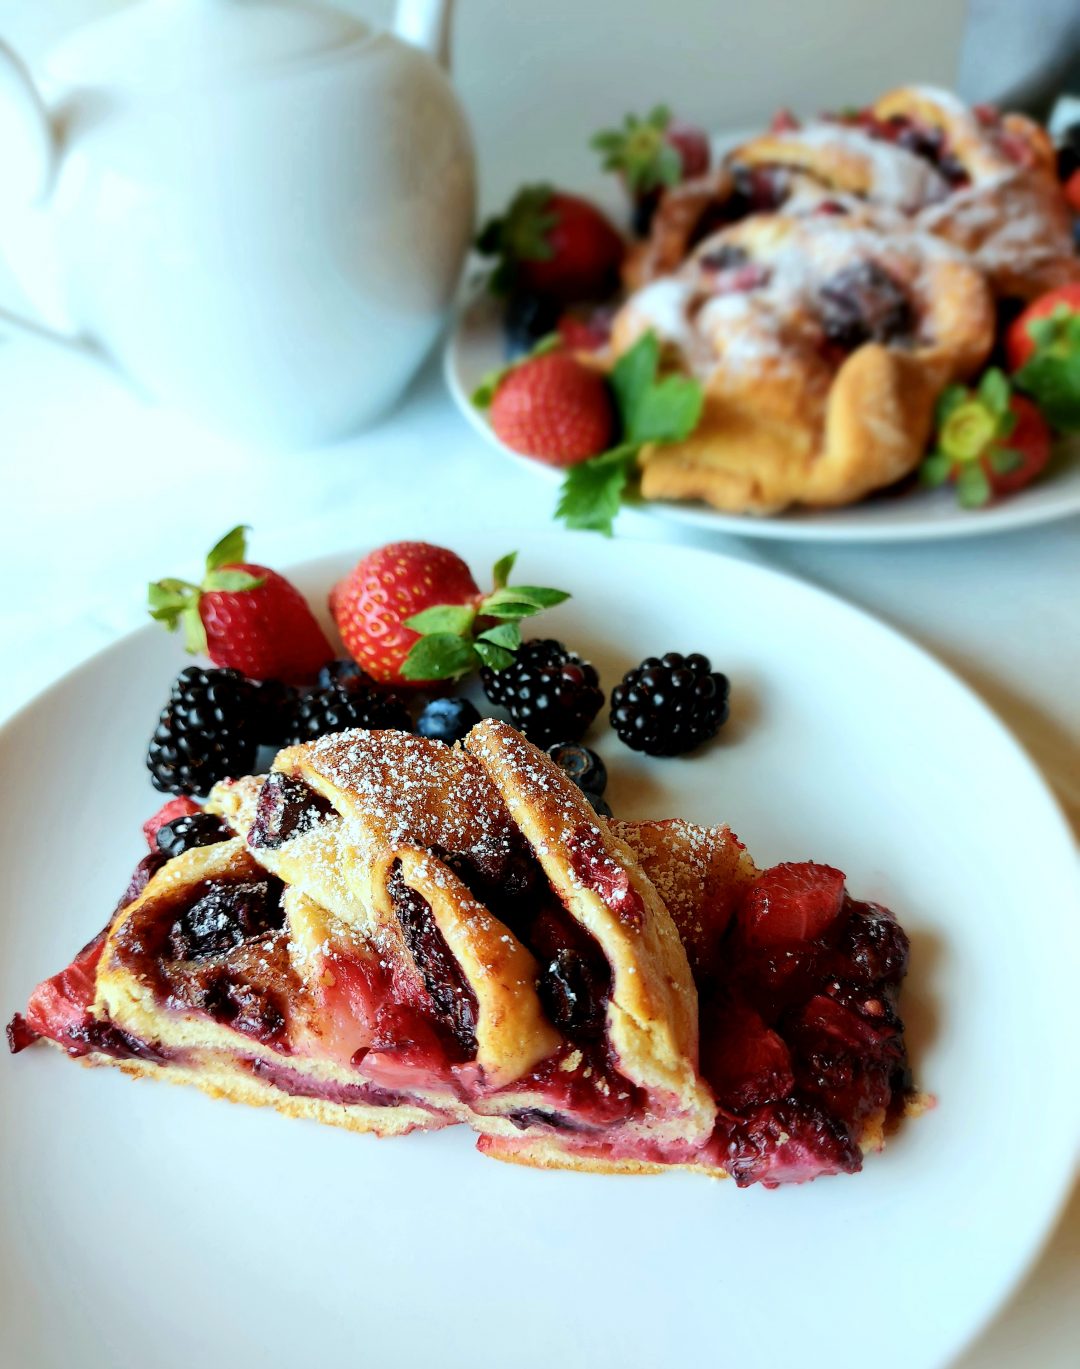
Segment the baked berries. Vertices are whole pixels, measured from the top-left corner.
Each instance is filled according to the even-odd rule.
[[[379,691],[357,682],[336,684],[326,688],[313,690],[299,700],[294,714],[290,744],[304,743],[332,733],[354,728],[412,731],[411,719],[403,701],[396,694]]]
[[[162,792],[204,796],[219,780],[246,774],[253,770],[260,732],[259,686],[233,669],[205,669],[192,666],[182,671],[175,681],[150,743],[146,760],[153,785]]]
[[[462,740],[480,719],[480,712],[469,700],[457,698],[440,698],[432,701],[422,711],[417,722],[417,732],[423,737],[444,742],[451,745]]]
[[[611,723],[621,740],[632,749],[656,756],[671,756],[688,752],[715,735],[729,716],[729,680],[722,673],[713,671],[708,658],[697,653],[686,656],[672,652],[660,658],[650,657],[624,675],[622,682],[612,692]]]
[[[181,816],[161,826],[155,834],[156,847],[165,857],[170,859],[188,850],[219,843],[228,839],[232,834],[222,821],[214,814],[203,812]]]
[[[581,738],[603,705],[604,697],[595,668],[567,649],[563,643],[552,639],[536,639],[525,643],[518,649],[511,664],[498,671],[486,667],[481,670],[481,679],[489,701],[507,710],[515,727],[537,745],[547,747],[559,740],[575,741]]]

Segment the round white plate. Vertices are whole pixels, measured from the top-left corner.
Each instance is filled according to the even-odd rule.
[[[900,494],[884,494],[852,506],[828,510],[797,510],[766,518],[722,513],[701,503],[643,502],[633,507],[657,517],[721,534],[809,541],[864,542],[906,541],[980,535],[1049,522],[1080,513],[1080,438],[1061,444],[1053,465],[1041,480],[1017,494],[981,510],[960,509],[951,490],[913,490]],[[456,405],[476,431],[501,452],[548,481],[553,514],[563,472],[508,448],[496,437],[485,414],[470,401],[482,378],[507,362],[498,304],[482,288],[473,291],[463,306],[444,350],[444,374]]]
[[[0,1172],[0,1362],[35,1369],[178,1369],[182,1366],[419,1365],[484,1369],[703,1364],[918,1369],[942,1365],[982,1326],[1032,1259],[1063,1199],[1080,1124],[1074,1069],[1077,873],[1070,837],[1047,789],[1010,735],[964,686],[905,639],[827,595],[757,566],[676,547],[558,535],[533,547],[519,569],[532,582],[566,586],[576,596],[543,621],[596,661],[607,687],[648,652],[703,650],[733,679],[733,716],[718,740],[695,758],[650,762],[624,749],[606,726],[593,731],[611,772],[609,796],[620,815],[728,819],[761,862],[814,857],[843,867],[856,894],[892,905],[913,937],[913,964],[903,1002],[918,1081],[940,1099],[937,1109],[908,1125],[860,1174],[766,1193],[679,1174],[653,1178],[583,1176],[502,1166],[477,1156],[465,1129],[383,1142],[76,1065],[41,1047],[2,1062],[0,1084],[4,1164]],[[182,655],[177,640],[149,626],[96,657],[41,696],[0,733],[2,868],[0,1003],[8,1014],[101,927],[141,850],[140,822],[159,804],[142,764],[147,739]],[[318,601],[351,557],[303,565],[296,580]],[[456,542],[479,573],[510,545],[459,533]]]

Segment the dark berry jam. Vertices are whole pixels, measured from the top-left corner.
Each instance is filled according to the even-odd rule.
[[[255,819],[248,836],[248,844],[255,849],[277,849],[288,839],[313,829],[335,813],[333,805],[303,780],[278,772],[272,772],[261,787],[257,800]]]
[[[847,352],[871,341],[885,344],[906,341],[912,336],[915,324],[914,312],[905,290],[893,277],[875,262],[863,261],[843,269],[821,286],[818,296],[818,313],[827,342]]]

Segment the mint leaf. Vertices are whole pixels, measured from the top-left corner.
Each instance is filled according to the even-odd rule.
[[[479,612],[483,615],[519,618],[533,615],[547,608],[563,602],[570,597],[566,592],[556,589],[528,586],[515,587],[509,586],[495,591],[480,603]]]
[[[510,574],[516,561],[518,553],[514,552],[505,555],[497,561],[493,569],[492,578],[495,589],[501,589],[506,586]]]
[[[476,616],[476,610],[467,605],[438,605],[425,610],[404,620],[404,626],[423,635],[440,634],[450,634],[460,636],[466,633],[471,626]]]
[[[1031,396],[1052,428],[1061,433],[1080,433],[1080,345],[1075,350],[1065,355],[1058,355],[1052,351],[1038,351],[1014,377],[1016,386]]]
[[[609,452],[581,463],[569,469],[563,483],[561,496],[555,512],[555,517],[563,520],[569,528],[592,530],[611,536],[623,493],[635,465],[637,450],[635,446],[623,445]]]
[[[485,666],[497,671],[505,668],[513,662],[514,658],[513,653],[489,642],[485,641],[481,638],[476,641],[474,649],[476,654]]]
[[[519,600],[533,604],[539,609],[556,606],[570,598],[569,593],[558,589],[533,586],[510,586],[506,592],[513,595]]]
[[[515,621],[500,624],[480,634],[476,644],[479,648],[479,643],[484,642],[489,643],[509,651],[516,651],[521,644],[522,636],[520,628]]]
[[[257,588],[265,583],[266,576],[255,576],[246,571],[232,570],[211,570],[204,579],[202,589],[207,591],[240,592]]]
[[[224,565],[233,564],[244,561],[246,554],[246,533],[250,530],[249,525],[238,525],[225,534],[208,553],[206,560],[206,571],[211,572]]]
[[[692,432],[700,419],[704,402],[704,393],[701,384],[692,378],[673,375],[649,387],[640,398],[627,433],[629,440],[635,443],[681,441]]]
[[[453,678],[467,674],[475,668],[477,654],[472,644],[461,637],[446,633],[421,637],[412,647],[402,666],[401,673],[404,678],[414,680],[429,680]]]
[[[617,361],[611,373],[610,382],[625,435],[634,431],[638,409],[648,389],[654,382],[659,362],[659,344],[653,331],[647,331]]]

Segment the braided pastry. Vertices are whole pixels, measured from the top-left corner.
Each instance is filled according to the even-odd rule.
[[[794,504],[835,505],[851,502],[910,473],[922,456],[938,395],[946,383],[977,371],[993,345],[994,306],[982,276],[957,249],[927,234],[886,232],[857,214],[755,215],[704,240],[678,274],[655,281],[630,297],[614,321],[612,351],[621,355],[648,329],[660,338],[668,365],[696,375],[705,383],[705,410],[696,431],[685,441],[644,448],[640,459],[645,498],[703,499],[721,510],[769,514]]]
[[[737,995],[722,946],[760,877],[729,831],[685,823],[606,823],[551,760],[505,724],[488,720],[474,728],[463,749],[393,732],[348,732],[280,752],[269,775],[219,785],[210,804],[235,835],[176,856],[158,869],[66,971],[38,987],[17,1033],[19,1046],[39,1034],[89,1064],[116,1063],[127,1072],[194,1084],[210,1093],[381,1135],[466,1123],[479,1134],[478,1148],[496,1158],[544,1166],[638,1172],[676,1166],[771,1183],[860,1167],[862,1149],[880,1147],[884,1117],[906,1098],[900,1025],[885,1022],[858,1106],[838,1101],[835,1115],[812,1093],[797,1090],[784,1044]],[[839,949],[864,911],[841,895],[842,876],[832,870]],[[752,1030],[751,1062],[771,1049],[782,1063],[748,1084],[739,1031]],[[902,966],[872,991],[876,1012],[892,1000]],[[799,983],[802,1016],[820,1012],[811,983]]]
[[[824,203],[856,214],[894,232],[907,225],[939,236],[964,249],[987,276],[997,296],[1027,299],[1080,277],[1080,261],[1074,248],[1070,210],[1056,177],[1054,148],[1045,130],[1025,116],[969,107],[947,91],[906,86],[892,91],[865,110],[799,123],[788,116],[779,126],[738,146],[715,172],[666,191],[655,215],[649,237],[628,254],[624,275],[631,290],[676,269],[697,243],[717,229],[753,214],[782,210],[787,214],[814,212]]]

